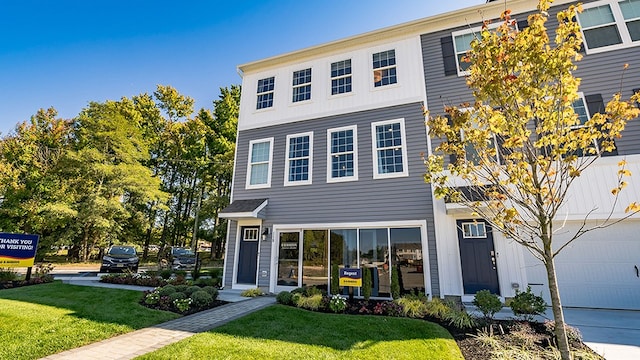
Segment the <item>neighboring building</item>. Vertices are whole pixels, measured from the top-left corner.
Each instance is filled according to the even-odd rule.
[[[422,155],[431,151],[431,140],[427,136],[422,107],[428,107],[432,113],[441,113],[444,104],[456,105],[473,99],[464,81],[465,64],[458,63],[472,37],[471,32],[488,17],[497,17],[505,6],[503,2],[493,2],[395,26],[240,66],[243,82],[231,205],[220,216],[230,220],[224,270],[224,287],[242,289],[260,287],[272,293],[310,284],[329,289],[331,266],[373,268],[374,297],[390,298],[391,272],[398,269],[403,291],[419,290],[436,297],[454,296],[468,302],[479,289],[489,289],[503,297],[511,297],[529,284],[536,293],[546,292],[545,268],[517,245],[478,220],[463,208],[434,198],[430,185],[425,183]],[[639,217],[606,230],[590,233],[558,255],[558,273],[564,305],[640,309],[640,279],[637,274],[640,261]],[[633,64],[640,56],[640,0],[584,1],[585,12],[579,16],[587,41],[577,75],[582,78],[583,101],[575,103],[584,116],[599,110],[614,92],[622,90],[627,98],[640,84],[640,63]],[[589,215],[594,222],[607,216],[612,204],[607,194],[616,178],[616,164],[624,155],[633,173],[640,174],[640,124],[636,121],[629,124],[614,156],[604,157],[577,183],[563,219],[567,228],[576,228],[595,204],[597,210]],[[506,2],[521,26],[538,2],[534,0]],[[625,189],[621,205],[640,193],[637,181]],[[623,63],[632,64],[622,84],[619,80]],[[616,204],[613,216],[620,217],[624,206]],[[565,8],[570,1],[555,1],[556,9]],[[554,11],[548,28],[554,28]]]

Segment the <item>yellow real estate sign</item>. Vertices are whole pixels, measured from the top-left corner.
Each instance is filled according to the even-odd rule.
[[[339,271],[339,286],[362,287],[362,273],[361,269],[341,268]]]

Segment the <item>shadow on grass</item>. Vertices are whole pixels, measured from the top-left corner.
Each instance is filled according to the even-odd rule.
[[[453,340],[451,334],[445,329],[439,325],[422,320],[366,315],[354,315],[332,314],[313,312],[282,305],[274,305],[236,320],[232,322],[212,330],[210,332],[235,336],[320,346],[342,351],[354,349],[365,349],[381,342],[403,341],[414,340],[426,341],[442,339]]]

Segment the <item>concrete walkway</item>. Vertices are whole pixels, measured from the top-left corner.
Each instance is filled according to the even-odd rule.
[[[189,337],[197,333],[206,331],[253,312],[271,305],[275,303],[275,297],[265,296],[254,298],[242,298],[246,300],[231,303],[205,311],[190,315],[151,327],[142,329],[78,348],[66,351],[43,358],[49,360],[59,360],[63,359],[74,360],[119,360],[130,359],[156,350]],[[238,296],[233,293],[229,293],[227,298]],[[225,299],[223,290],[219,299]]]

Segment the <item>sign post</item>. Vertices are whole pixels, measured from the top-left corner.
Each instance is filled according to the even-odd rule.
[[[349,297],[350,301],[353,300],[353,287],[362,287],[362,269],[356,268],[340,268],[339,271],[339,286],[345,286],[349,287]]]
[[[31,268],[34,264],[35,256],[39,239],[39,235],[23,234],[0,233],[0,267],[27,267],[27,280],[29,280]]]

